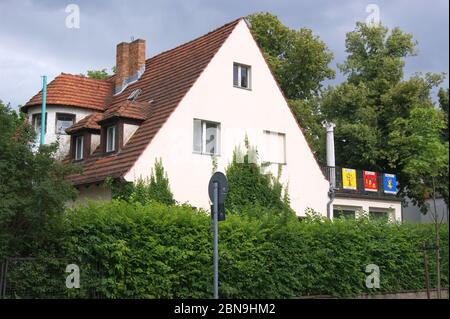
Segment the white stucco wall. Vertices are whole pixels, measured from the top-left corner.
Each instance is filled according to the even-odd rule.
[[[298,215],[304,215],[305,209],[310,207],[326,216],[326,211],[328,184],[313,156],[307,143],[259,50],[245,22],[241,21],[221,48],[192,88],[125,177],[129,181],[148,176],[156,158],[162,158],[164,166],[168,174],[175,199],[180,202],[188,202],[197,207],[209,208],[209,201],[207,187],[213,166],[211,156],[193,153],[193,118],[217,122],[221,124],[221,154],[217,158],[217,169],[223,172],[231,160],[235,144],[243,143],[246,132],[251,142],[262,149],[261,138],[264,129],[286,134],[286,163],[283,167],[282,182],[289,185],[291,205]],[[233,88],[233,62],[251,65],[251,90]],[[271,168],[276,174],[277,166]]]
[[[368,199],[346,198],[335,198],[333,202],[333,210],[336,209],[346,209],[358,211],[363,211],[367,212],[374,211],[380,211],[387,212],[391,214],[391,218],[401,222],[402,218],[401,211],[402,213],[402,207],[401,202],[395,201],[382,200]],[[333,211],[331,212],[333,215]]]
[[[56,113],[75,114],[75,123],[82,119],[86,116],[92,113],[92,111],[87,109],[71,107],[63,106],[57,106],[47,105],[46,109],[47,117],[47,128],[45,136],[45,144],[49,144],[55,142],[59,139],[60,147],[57,156],[59,158],[64,158],[68,154],[70,147],[70,136],[65,134],[56,134]],[[32,120],[33,114],[41,114],[41,106],[33,106],[28,109],[28,119],[32,125]],[[37,136],[37,142],[40,138],[40,132]]]
[[[90,153],[92,154],[97,148],[100,144],[101,140],[100,134],[91,134],[91,140]]]

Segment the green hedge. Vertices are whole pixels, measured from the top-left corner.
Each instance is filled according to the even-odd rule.
[[[352,296],[364,293],[391,292],[406,290],[424,289],[424,271],[421,245],[424,240],[433,243],[433,225],[405,224],[388,224],[380,221],[356,220],[319,221],[311,219],[300,222],[296,219],[264,213],[258,219],[228,214],[226,221],[219,224],[219,255],[220,295],[224,298],[286,298],[310,295]],[[212,294],[212,255],[210,215],[182,206],[170,207],[158,204],[149,204],[145,206],[117,201],[109,203],[95,203],[68,213],[66,239],[63,243],[64,261],[79,264],[81,271],[81,289],[70,291],[69,297],[90,298],[94,297],[115,298],[209,298]],[[365,288],[365,269],[368,264],[375,264],[380,267],[381,288],[373,290]],[[445,225],[441,230],[442,246],[442,285],[448,287],[448,229]],[[434,252],[430,251],[430,262],[431,282],[435,284]],[[51,289],[41,291],[59,291],[59,287]],[[44,296],[34,291],[36,297]]]

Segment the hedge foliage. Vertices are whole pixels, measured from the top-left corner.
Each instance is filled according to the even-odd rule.
[[[219,223],[219,265],[220,295],[224,298],[287,298],[310,295],[354,296],[359,294],[424,289],[424,271],[421,247],[423,240],[433,243],[433,226],[420,224],[392,224],[364,219],[326,221],[311,217],[303,221],[267,211],[255,218],[229,213],[226,221]],[[65,297],[88,298],[210,298],[212,294],[212,238],[209,214],[184,206],[169,206],[153,203],[144,206],[138,203],[132,204],[121,201],[113,201],[109,203],[92,203],[87,207],[68,212],[66,216],[66,237],[61,246],[65,263],[79,264],[81,271],[81,288],[63,293]],[[376,264],[381,268],[380,289],[366,289],[365,284],[366,276],[365,269],[368,264]],[[448,287],[448,227],[442,227],[442,285]],[[48,297],[48,292],[60,291],[61,286],[50,288],[44,285],[30,289],[34,295],[25,297]],[[431,283],[435,284],[434,253],[429,251]],[[53,284],[58,280],[64,287],[64,267],[60,267],[62,272],[54,272]],[[33,278],[28,268],[28,276],[15,276],[21,280]],[[53,252],[46,252],[44,257],[48,257]],[[17,266],[15,272],[20,272],[21,268]]]

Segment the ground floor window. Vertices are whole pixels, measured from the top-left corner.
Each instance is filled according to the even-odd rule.
[[[340,218],[351,219],[355,219],[356,215],[356,211],[352,210],[344,209],[340,209],[338,208],[333,210],[333,214],[334,218]]]
[[[370,219],[383,220],[387,220],[389,217],[389,213],[385,211],[376,211],[370,210],[369,213],[369,217]]]

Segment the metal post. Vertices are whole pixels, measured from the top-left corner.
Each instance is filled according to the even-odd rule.
[[[2,260],[0,264],[0,299],[3,299],[3,285],[4,269],[4,265],[5,267],[6,260]]]
[[[46,93],[47,81],[47,77],[45,74],[43,77],[42,102],[41,119],[41,124],[40,141],[40,145],[43,145],[45,141],[44,137],[45,133],[46,113]]]
[[[219,202],[218,198],[219,194],[218,189],[218,184],[216,181],[214,184],[214,191],[213,214],[213,226],[214,230],[213,249],[213,257],[214,279],[214,299],[218,299],[219,298],[218,291],[218,208]]]
[[[326,150],[327,166],[330,167],[330,183],[333,188],[337,187],[336,186],[335,157],[334,135],[334,132],[335,124],[330,122],[324,122],[323,125],[326,129],[327,136],[326,141]]]
[[[427,293],[427,299],[430,299],[430,289],[429,278],[428,261],[428,257],[426,244],[427,243],[423,242],[423,250],[424,264],[425,278],[425,282]]]

